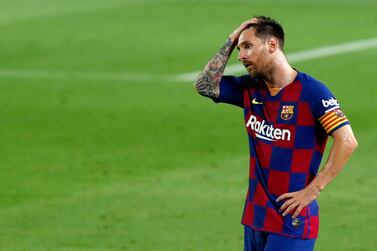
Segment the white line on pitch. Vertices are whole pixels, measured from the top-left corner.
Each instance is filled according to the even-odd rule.
[[[340,44],[328,46],[321,47],[300,52],[288,53],[287,56],[289,63],[301,62],[313,59],[322,58],[330,56],[348,53],[359,51],[363,50],[377,47],[377,38],[372,38],[374,39],[369,39],[356,41]],[[194,81],[200,71],[185,73],[176,76],[176,80],[184,82]],[[241,64],[234,65],[229,65],[226,67],[225,74],[236,74],[246,72],[244,66]]]
[[[147,81],[155,81],[159,80],[177,82],[190,82],[194,81],[200,71],[171,75],[161,75],[146,73],[120,73],[98,72],[77,72],[61,71],[39,70],[5,69],[0,69],[0,78],[13,78],[36,79],[75,79],[101,81],[127,81],[128,83],[132,82]],[[377,47],[377,38],[369,39],[322,47],[299,52],[289,53],[287,55],[288,60],[290,63],[301,62],[313,59],[322,58],[342,54],[354,52]],[[247,73],[241,64],[236,64],[226,66],[225,74],[234,74]]]

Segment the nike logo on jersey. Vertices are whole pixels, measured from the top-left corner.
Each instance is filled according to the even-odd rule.
[[[255,97],[252,101],[252,104],[259,105],[263,104],[263,102],[258,102]]]

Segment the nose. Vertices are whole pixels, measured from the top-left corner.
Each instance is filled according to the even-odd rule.
[[[241,49],[240,50],[238,54],[238,60],[241,61],[248,59],[247,58],[247,54],[245,50]]]

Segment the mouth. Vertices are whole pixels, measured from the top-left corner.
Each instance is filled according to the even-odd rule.
[[[253,65],[250,63],[243,63],[244,67],[247,69],[251,66]]]

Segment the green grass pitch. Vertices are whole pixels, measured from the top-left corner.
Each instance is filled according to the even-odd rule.
[[[237,108],[216,104],[196,94],[191,84],[163,79],[167,76],[200,70],[225,41],[227,35],[243,21],[255,14],[269,15],[279,20],[286,29],[286,53],[295,52],[323,46],[377,37],[377,2],[373,0],[261,1],[191,0],[185,1],[87,0],[50,0],[10,1],[0,0],[0,223],[0,251],[86,251],[101,250],[160,251],[191,250],[216,251],[243,250],[243,229],[240,224],[248,177],[248,151],[242,111]],[[336,95],[351,122],[360,145],[341,175],[320,195],[321,217],[320,235],[315,250],[367,251],[376,249],[377,198],[375,192],[377,185],[376,153],[377,81],[377,48],[296,63],[294,67],[324,81]],[[230,64],[238,62],[233,54]]]

